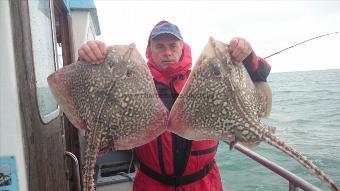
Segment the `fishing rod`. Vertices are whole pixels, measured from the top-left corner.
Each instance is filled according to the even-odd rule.
[[[286,48],[272,54],[266,57],[263,58],[266,59],[282,52],[294,47],[302,44],[309,41],[319,38],[327,36],[332,35],[339,33],[340,32],[332,32],[334,33],[329,33],[314,37],[303,41],[298,43]]]

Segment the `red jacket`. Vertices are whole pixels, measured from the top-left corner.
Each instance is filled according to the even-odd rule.
[[[134,191],[159,190],[174,190],[175,186],[177,190],[222,190],[221,179],[217,167],[216,162],[212,160],[216,153],[218,142],[209,140],[205,141],[191,141],[187,140],[167,131],[156,139],[145,145],[136,148],[136,154],[142,164],[154,172],[159,176],[166,175],[170,177],[175,175],[180,176],[184,176],[192,174],[204,168],[204,167],[209,168],[208,173],[198,180],[188,184],[177,186],[176,185],[170,186],[163,183],[147,175],[141,170],[137,172],[133,188]],[[172,105],[187,79],[190,72],[191,64],[191,56],[190,47],[184,43],[183,56],[179,63],[173,64],[164,71],[159,71],[154,64],[148,48],[146,55],[148,59],[148,65],[153,76],[159,95],[166,107],[170,110]]]
[[[193,141],[187,140],[167,131],[156,139],[135,149],[136,154],[141,164],[141,168],[136,175],[133,187],[133,191],[165,191],[169,190],[186,191],[219,191],[223,190],[220,175],[214,158],[216,154],[218,142],[213,140],[199,141]],[[189,75],[192,62],[190,48],[187,44],[184,44],[182,59],[177,63],[171,65],[164,71],[159,71],[155,65],[151,57],[149,45],[146,52],[149,68],[153,76],[159,95],[166,107],[170,110],[179,93],[182,89]],[[270,71],[270,66],[263,60],[252,53],[243,61],[251,77],[255,81],[265,81]]]

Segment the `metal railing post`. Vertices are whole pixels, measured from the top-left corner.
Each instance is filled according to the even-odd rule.
[[[270,161],[264,157],[239,144],[235,144],[234,147],[236,149],[250,158],[256,161],[268,169],[279,175],[289,181],[289,191],[293,190],[294,191],[298,188],[300,188],[305,191],[322,191],[308,182],[289,171],[282,167],[271,161]],[[226,141],[223,141],[228,144],[230,144]]]

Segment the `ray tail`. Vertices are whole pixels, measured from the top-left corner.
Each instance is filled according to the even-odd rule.
[[[88,131],[89,135],[85,135],[88,137],[86,144],[85,161],[85,162],[83,170],[83,191],[91,191],[95,190],[95,185],[93,176],[94,176],[95,165],[97,156],[97,154],[99,151],[100,142],[100,138],[99,136],[100,134],[95,132],[96,129],[93,129],[93,131]]]
[[[262,137],[264,141],[273,146],[284,152],[293,158],[305,167],[314,175],[318,178],[328,187],[334,191],[340,191],[340,189],[336,186],[335,182],[331,179],[313,163],[300,153],[282,141],[276,136],[268,132],[264,132]]]

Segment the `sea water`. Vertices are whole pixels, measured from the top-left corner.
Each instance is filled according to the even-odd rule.
[[[272,89],[273,97],[272,111],[270,116],[263,120],[266,124],[276,127],[276,134],[289,145],[296,149],[314,163],[340,186],[340,69],[332,70],[308,71],[279,73],[272,73],[268,78],[268,82]],[[229,146],[221,142],[216,157],[222,178],[224,189],[230,191],[250,191],[259,190],[272,191],[288,191],[288,185],[287,181],[236,150],[229,151]],[[313,176],[301,165],[284,153],[264,142],[252,150],[299,176],[322,190],[330,190],[321,183],[321,181]]]

